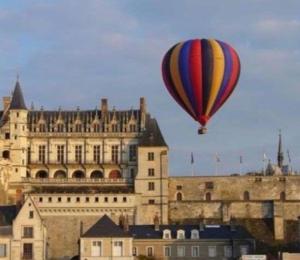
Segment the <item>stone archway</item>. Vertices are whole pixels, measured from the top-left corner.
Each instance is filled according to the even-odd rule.
[[[84,172],[80,170],[77,170],[73,172],[72,177],[73,178],[79,178],[77,179],[81,178],[85,178],[85,173]]]
[[[61,179],[67,178],[67,173],[66,172],[62,170],[59,170],[54,173],[54,178]]]
[[[92,172],[90,176],[90,178],[95,179],[103,178],[104,176],[103,177],[103,172],[99,171],[100,170],[96,170]]]
[[[48,172],[44,170],[41,170],[37,172],[35,176],[37,178],[48,178]]]
[[[118,170],[112,170],[111,172],[110,170],[109,177],[111,179],[115,179],[122,178],[121,172]]]

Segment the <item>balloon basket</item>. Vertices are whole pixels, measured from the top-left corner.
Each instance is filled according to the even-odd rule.
[[[198,134],[200,135],[208,133],[207,132],[207,128],[203,127],[202,127],[198,129]]]

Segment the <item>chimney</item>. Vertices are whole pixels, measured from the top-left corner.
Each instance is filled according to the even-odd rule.
[[[236,225],[235,220],[232,216],[230,219],[230,230],[231,232],[235,232],[236,230]]]
[[[146,101],[145,97],[141,97],[140,100],[140,111],[144,113],[146,113]]]
[[[119,217],[119,226],[122,228],[124,228],[125,218],[123,214],[122,213]]]
[[[101,99],[101,110],[102,114],[106,114],[108,111],[108,102],[106,98],[102,98],[104,99]]]
[[[204,231],[205,227],[204,221],[202,216],[200,214],[199,219],[199,231]]]
[[[11,97],[3,97],[3,111],[5,111],[9,108],[11,101]]]
[[[159,231],[160,230],[159,227],[159,218],[157,214],[156,214],[154,218],[154,227],[155,231]]]
[[[141,97],[140,100],[140,129],[143,131],[145,129],[146,119],[146,115],[147,111],[146,106],[146,99],[143,97]]]
[[[129,231],[129,224],[128,215],[126,215],[125,219],[124,217],[124,221],[123,228],[126,233],[127,232]]]

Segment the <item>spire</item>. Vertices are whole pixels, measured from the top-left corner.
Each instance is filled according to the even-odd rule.
[[[278,152],[277,157],[278,167],[282,168],[281,167],[283,166],[283,162],[284,158],[282,147],[282,141],[281,130],[279,130],[279,137]]]
[[[21,88],[19,81],[17,79],[16,83],[12,96],[12,100],[10,105],[10,109],[20,109],[27,110],[24,99]]]

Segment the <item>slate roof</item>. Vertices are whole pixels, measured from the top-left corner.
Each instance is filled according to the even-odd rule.
[[[155,118],[151,118],[149,114],[147,114],[146,120],[145,131],[144,131],[141,139],[139,145],[145,147],[154,147],[167,146],[167,145],[162,134],[157,122]]]
[[[11,103],[10,105],[10,109],[27,109],[25,103],[22,91],[20,85],[19,81],[17,81],[15,87],[12,97]]]
[[[12,226],[0,226],[0,236],[8,236],[12,235]]]
[[[93,226],[82,235],[82,237],[131,237],[130,233],[124,231],[121,227],[117,225],[106,215],[105,215],[99,219]]]
[[[129,226],[129,231],[125,232],[121,227],[117,225],[105,214],[100,220],[87,231],[82,237],[132,237],[135,239],[163,239],[163,231],[167,229],[171,230],[171,235],[172,239],[176,239],[178,230],[184,230],[186,239],[191,239],[191,231],[194,229],[198,230],[199,232],[200,239],[212,239],[216,240],[223,239],[254,239],[252,235],[242,226],[236,226],[234,231],[231,230],[230,225],[206,225],[203,231],[199,231],[199,225],[160,225],[159,230],[155,231],[154,225],[133,225]]]
[[[17,209],[16,205],[4,205],[0,206],[0,226],[7,226],[12,225],[12,223],[15,218],[17,214]]]

